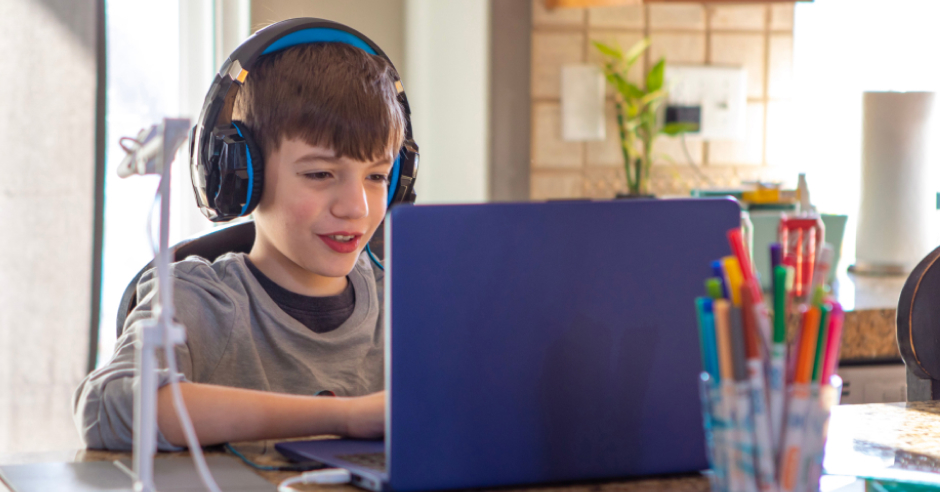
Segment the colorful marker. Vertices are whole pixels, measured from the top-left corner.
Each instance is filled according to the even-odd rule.
[[[776,265],[774,269],[774,326],[769,375],[770,397],[770,410],[773,441],[776,450],[779,446],[781,437],[785,399],[786,365],[786,356],[787,352],[786,337],[786,283],[787,269],[782,265]]]
[[[698,317],[701,353],[704,371],[708,373],[712,381],[717,382],[721,381],[718,372],[718,368],[715,336],[714,319],[712,299],[705,297],[700,297],[696,299],[696,306]]]
[[[773,444],[771,422],[768,406],[767,394],[764,382],[765,373],[763,360],[761,356],[759,334],[754,309],[754,301],[752,291],[757,280],[752,278],[741,287],[743,326],[743,332],[744,336],[754,429],[754,435],[757,483],[761,491],[775,491],[775,454]]]
[[[724,294],[724,289],[723,280],[719,277],[713,277],[706,280],[705,284],[706,288],[706,292],[711,299],[719,299],[726,298]]]
[[[721,280],[722,295],[720,296],[726,299],[730,299],[728,288],[726,281],[725,282],[726,277],[724,268],[722,260],[714,260],[712,263],[712,268],[713,276]]]
[[[844,320],[844,313],[840,304],[834,301],[830,317],[830,323],[826,351],[821,378],[822,384],[829,384],[830,377],[835,373],[837,368],[841,345],[842,332]]]
[[[727,281],[727,286],[732,304],[737,307],[741,306],[740,291],[740,287],[743,282],[743,277],[740,266],[737,260],[734,256],[727,256],[722,259],[722,263]]]

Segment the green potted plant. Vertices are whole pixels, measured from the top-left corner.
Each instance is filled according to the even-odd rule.
[[[626,194],[618,194],[618,197],[649,197],[650,170],[654,159],[653,146],[657,137],[663,134],[675,136],[691,131],[697,131],[697,125],[686,123],[663,123],[659,112],[668,95],[668,90],[664,85],[665,59],[661,57],[645,76],[645,88],[628,81],[627,73],[650,46],[650,38],[645,38],[624,52],[617,46],[612,46],[593,40],[594,47],[604,56],[602,67],[606,80],[615,90],[616,115],[627,186]]]

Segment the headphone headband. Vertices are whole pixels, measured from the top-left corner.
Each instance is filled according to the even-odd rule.
[[[246,127],[233,124],[232,115],[236,96],[259,56],[267,55],[296,45],[326,42],[337,42],[357,47],[370,54],[382,57],[394,69],[393,64],[378,46],[359,32],[347,26],[327,20],[311,18],[298,18],[275,23],[256,32],[235,49],[222,66],[211,85],[198,120],[190,136],[190,168],[196,200],[203,214],[213,222],[220,222],[250,214],[260,199],[263,175],[263,159],[260,153],[252,153],[253,141]],[[395,88],[405,116],[405,142],[395,161],[390,178],[388,205],[415,201],[414,184],[417,177],[418,148],[413,138],[408,101],[396,70]]]

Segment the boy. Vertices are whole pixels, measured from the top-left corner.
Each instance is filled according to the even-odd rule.
[[[396,99],[394,69],[381,58],[340,42],[298,45],[260,58],[237,95],[233,119],[242,121],[255,137],[265,161],[262,198],[254,213],[256,239],[249,254],[227,254],[212,263],[194,256],[173,265],[176,318],[187,329],[187,341],[175,351],[183,378],[180,388],[201,444],[333,434],[359,438],[380,438],[384,433],[382,273],[361,252],[383,219],[386,207],[389,172],[404,138],[405,114]],[[137,288],[140,302],[129,316],[112,361],[84,379],[74,395],[74,419],[87,447],[130,450],[132,444],[134,347],[138,321],[151,317],[154,301],[155,271],[143,275]],[[173,407],[167,369],[160,371],[158,394],[158,445],[161,450],[176,450],[186,443]],[[339,397],[313,396],[326,391]]]

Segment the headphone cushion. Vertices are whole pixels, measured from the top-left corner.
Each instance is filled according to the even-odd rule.
[[[264,181],[264,164],[263,155],[259,147],[244,122],[235,120],[231,123],[238,129],[240,136],[244,139],[251,162],[251,177],[252,183],[250,196],[246,197],[248,206],[244,215],[246,216],[251,213],[260,201],[263,189]]]

